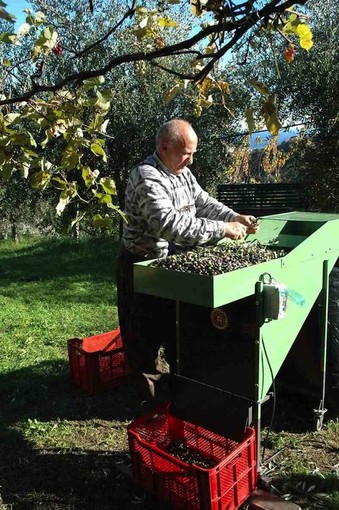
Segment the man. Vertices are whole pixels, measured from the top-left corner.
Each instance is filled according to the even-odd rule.
[[[139,390],[148,389],[153,397],[155,396],[155,382],[158,387],[165,381],[161,376],[175,366],[175,325],[174,302],[133,292],[133,263],[143,260],[164,257],[187,248],[215,242],[225,237],[236,240],[257,229],[253,224],[254,217],[239,214],[212,198],[200,187],[188,166],[192,164],[194,155],[197,149],[198,138],[192,127],[187,121],[180,119],[173,119],[162,125],[156,135],[156,152],[133,170],[128,181],[125,197],[125,212],[127,220],[123,227],[122,245],[117,261],[117,281],[119,321],[127,358],[135,385]],[[167,361],[164,359],[162,347],[164,347]],[[143,395],[147,399],[147,390]]]

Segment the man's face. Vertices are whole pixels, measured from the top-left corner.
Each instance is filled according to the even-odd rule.
[[[173,174],[178,175],[182,172],[184,168],[193,163],[193,156],[197,148],[197,137],[193,131],[191,132],[184,133],[180,140],[175,142],[171,141],[163,141],[160,156],[164,163]]]

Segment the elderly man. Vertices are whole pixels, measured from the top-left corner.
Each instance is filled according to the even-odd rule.
[[[147,399],[149,393],[155,397],[155,386],[160,387],[164,380],[161,376],[175,366],[175,319],[173,302],[133,292],[133,263],[147,259],[165,257],[187,248],[214,242],[226,237],[236,240],[244,237],[247,233],[256,231],[253,221],[254,217],[239,214],[214,199],[200,187],[188,166],[192,164],[198,141],[196,133],[187,121],[180,119],[173,119],[162,125],[156,135],[156,152],[134,168],[128,181],[125,197],[125,212],[127,220],[123,227],[122,245],[117,260],[117,280],[119,321],[128,362],[132,372],[132,378],[139,390],[148,389],[141,397]]]

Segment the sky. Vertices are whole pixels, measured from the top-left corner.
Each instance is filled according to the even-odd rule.
[[[17,26],[21,25],[24,22],[26,14],[22,12],[25,8],[29,7],[29,6],[26,1],[27,0],[4,0],[4,1],[7,5],[6,9],[10,14],[14,14],[17,18],[16,25]]]

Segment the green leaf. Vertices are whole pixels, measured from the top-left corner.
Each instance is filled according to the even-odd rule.
[[[7,159],[7,156],[3,149],[0,146],[0,165],[3,165]]]
[[[104,83],[105,81],[105,77],[103,76],[96,76],[98,77],[94,77],[84,80],[83,83],[83,87],[85,90],[89,90]]]
[[[36,172],[32,175],[30,179],[31,185],[34,189],[42,189],[46,187],[50,180],[51,176],[52,175],[48,173],[42,170],[38,172]]]
[[[11,44],[20,45],[17,35],[13,33],[5,32],[1,34],[0,35],[0,41],[2,41],[4,43]]]
[[[78,164],[80,160],[82,154],[79,154],[76,149],[75,149],[71,151],[69,150],[64,153],[62,157],[61,164],[67,171],[74,169]]]
[[[56,207],[56,212],[57,216],[60,216],[63,212],[65,208],[70,201],[71,197],[70,198],[67,194],[61,193],[60,196],[59,201]]]
[[[99,182],[102,187],[104,191],[110,195],[116,195],[116,188],[115,183],[113,179],[109,177],[102,177]]]
[[[30,143],[30,138],[28,134],[24,133],[14,133],[10,135],[10,137],[11,143],[14,145],[25,145],[29,143]]]
[[[103,148],[99,143],[95,142],[90,145],[90,147],[91,151],[97,156],[102,156],[103,159],[106,163],[107,161],[107,157],[105,152]]]
[[[87,188],[89,188],[93,183],[95,181],[99,174],[99,170],[94,170],[93,172],[89,166],[84,166],[82,170],[82,177],[84,181]]]
[[[12,174],[13,170],[13,165],[9,163],[7,163],[2,166],[0,166],[0,178],[4,180],[8,181]],[[1,154],[1,150],[0,152]]]
[[[84,218],[87,213],[87,211],[84,212],[80,215],[75,218],[71,221],[71,227],[72,227],[78,223],[80,223],[83,218]]]
[[[112,219],[107,216],[103,217],[99,214],[97,214],[93,216],[93,226],[96,228],[108,228],[112,226]]]
[[[75,186],[73,187],[69,187],[61,192],[60,196],[59,201],[56,207],[56,212],[58,216],[60,216],[64,210],[66,206],[70,201],[77,193],[77,190]]]
[[[58,183],[55,186],[57,189],[64,190],[67,188],[67,181],[57,176],[56,176],[51,179],[56,183]]]
[[[35,14],[35,18],[36,24],[46,23],[46,18],[45,14],[41,11],[39,11]]]
[[[18,119],[20,120],[21,119],[21,115],[18,113],[10,113],[5,116],[5,121],[7,125],[15,124]]]
[[[111,195],[98,192],[94,191],[96,190],[91,190],[93,191],[93,194],[98,201],[100,203],[107,204],[112,202],[112,198]]]

